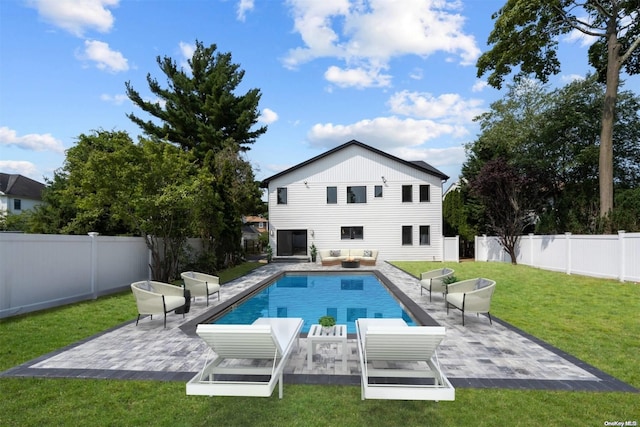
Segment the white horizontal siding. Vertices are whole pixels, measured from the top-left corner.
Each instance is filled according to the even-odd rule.
[[[379,259],[417,259],[442,260],[442,183],[440,178],[360,147],[352,146],[270,181],[268,194],[270,227],[274,232],[271,244],[275,246],[276,230],[308,229],[308,244],[314,243],[319,250],[346,248],[379,249]],[[347,204],[347,186],[364,185],[367,189],[367,202],[363,204]],[[340,240],[341,226],[363,226],[364,240]],[[422,224],[430,226],[431,243],[428,247],[419,245],[419,228]],[[402,246],[402,225],[413,226],[413,246]],[[413,185],[413,203],[402,203],[402,185]],[[419,202],[419,187],[422,183],[430,186],[430,202]],[[337,204],[326,204],[326,189],[330,186],[337,187]],[[277,205],[277,187],[287,187],[287,205]],[[375,185],[383,185],[383,198],[374,198]]]

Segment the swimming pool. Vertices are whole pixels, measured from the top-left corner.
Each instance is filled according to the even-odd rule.
[[[304,319],[303,332],[308,332],[312,324],[316,323],[321,316],[328,315],[335,317],[338,324],[347,324],[347,333],[355,333],[355,320],[359,318],[401,318],[411,325],[416,324],[411,316],[390,293],[380,280],[373,273],[296,273],[288,272],[261,290],[235,305],[220,317],[211,320],[210,323],[225,324],[249,324],[261,317],[300,317]]]

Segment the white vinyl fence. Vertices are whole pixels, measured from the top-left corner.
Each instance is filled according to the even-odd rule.
[[[94,298],[128,288],[133,281],[149,279],[149,253],[143,238],[100,236],[94,234],[83,236],[0,233],[0,318]]]
[[[460,249],[459,248],[459,235],[454,237],[444,237],[443,254],[443,261],[450,261],[459,262],[460,259],[459,254]]]
[[[620,230],[617,235],[575,235],[568,233],[561,235],[532,235],[522,236],[516,249],[517,257],[517,263],[544,269],[594,277],[613,278],[623,281],[640,282],[640,233],[627,233]],[[510,258],[499,243],[497,237],[481,236],[475,236],[475,261],[488,261],[511,262]]]

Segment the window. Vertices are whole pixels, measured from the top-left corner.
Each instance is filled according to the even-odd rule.
[[[277,204],[287,204],[287,188],[285,188],[279,187],[281,188],[277,188]]]
[[[402,226],[402,245],[412,245],[412,226]]]
[[[21,210],[21,199],[14,199],[13,204],[13,209],[17,211],[20,210]]]
[[[402,188],[402,202],[412,202],[412,185],[403,185]]]
[[[348,227],[341,227],[341,240],[348,240],[352,239],[363,240],[363,226],[350,226]]]
[[[327,204],[337,204],[337,187],[328,187],[327,186],[326,191]]]
[[[419,229],[419,237],[420,245],[430,245],[430,226],[420,226]]]
[[[347,186],[347,203],[366,203],[366,186]]]
[[[430,186],[428,185],[420,185],[420,202],[429,202],[430,200]]]
[[[374,197],[378,198],[379,197],[383,197],[383,189],[382,185],[376,185],[374,188]]]

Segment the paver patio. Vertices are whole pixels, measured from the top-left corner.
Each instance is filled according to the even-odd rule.
[[[485,316],[466,315],[465,326],[461,323],[461,312],[451,309],[448,315],[441,295],[434,294],[430,303],[428,295],[420,295],[419,283],[416,278],[385,262],[378,262],[377,266],[364,268],[360,270],[378,270],[447,330],[447,335],[438,352],[439,360],[444,372],[455,387],[612,391],[638,392],[638,390],[583,362],[519,330],[495,317],[492,326]],[[97,335],[3,372],[0,376],[137,379],[188,381],[203,367],[209,349],[200,338],[186,333],[181,327],[198,318],[218,304],[217,299],[207,308],[204,298],[197,298],[186,316],[171,314],[167,316],[167,329],[163,328],[162,316],[155,316],[153,320],[144,317],[136,327],[135,319]],[[342,370],[342,357],[339,345],[334,343],[320,344],[314,356],[312,369],[307,368],[307,352],[306,339],[302,337],[285,370],[285,383],[338,384],[360,384],[359,365],[355,338],[348,340],[348,369],[346,375]],[[248,275],[223,285],[221,292],[221,303],[281,271],[322,270],[341,270],[341,266],[325,267],[312,263],[290,264],[273,263],[260,267]],[[495,292],[500,292],[499,282]]]

